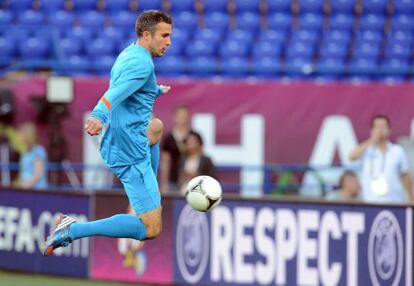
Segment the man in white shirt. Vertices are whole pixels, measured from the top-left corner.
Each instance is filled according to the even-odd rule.
[[[412,191],[412,182],[409,173],[409,167],[406,155],[402,147],[389,141],[390,133],[390,122],[388,117],[384,115],[375,115],[371,121],[371,131],[370,138],[366,140],[356,147],[350,154],[350,160],[360,160],[362,165],[361,177],[362,189],[362,199],[366,201],[377,202],[401,202],[414,201],[414,197]]]

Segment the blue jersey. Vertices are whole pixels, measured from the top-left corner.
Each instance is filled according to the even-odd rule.
[[[103,124],[104,128],[102,136],[101,149],[101,154],[106,164],[110,167],[130,165],[140,163],[149,158],[149,142],[147,138],[147,128],[153,110],[153,106],[156,98],[162,94],[161,88],[157,85],[154,70],[154,65],[150,53],[142,46],[136,44],[132,44],[121,52],[112,68],[109,87],[90,115],[100,120]]]

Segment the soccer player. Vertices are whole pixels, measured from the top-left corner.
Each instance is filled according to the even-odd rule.
[[[128,214],[119,214],[111,217],[84,223],[77,222],[68,216],[63,215],[57,220],[55,230],[45,243],[43,254],[48,256],[57,248],[66,246],[74,240],[92,236],[102,236],[120,238],[131,238],[139,240],[153,239],[159,235],[162,226],[160,194],[155,172],[158,166],[159,146],[154,143],[150,148],[147,131],[152,112],[155,99],[161,95],[169,92],[170,87],[156,84],[152,57],[159,57],[163,55],[171,43],[172,21],[169,16],[159,11],[145,11],[137,18],[135,30],[139,39],[121,52],[112,68],[109,88],[95,107],[87,121],[85,127],[86,132],[91,136],[102,134],[102,138],[100,150],[103,158],[108,167],[115,173],[122,183],[127,194],[130,203],[136,215]],[[160,123],[157,119],[152,119],[149,131],[151,131],[154,123],[155,129]]]

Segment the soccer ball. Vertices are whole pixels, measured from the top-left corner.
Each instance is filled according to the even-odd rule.
[[[194,209],[198,211],[205,212],[210,210],[218,206],[222,198],[222,189],[220,183],[215,179],[209,176],[203,176],[198,176],[194,178],[187,184],[186,189],[186,199],[188,204]]]

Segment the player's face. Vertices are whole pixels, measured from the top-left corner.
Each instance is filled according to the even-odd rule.
[[[149,46],[151,55],[154,57],[160,57],[164,54],[171,43],[171,38],[170,38],[172,30],[172,26],[169,24],[163,22],[156,24],[156,28],[154,33],[151,37]]]

